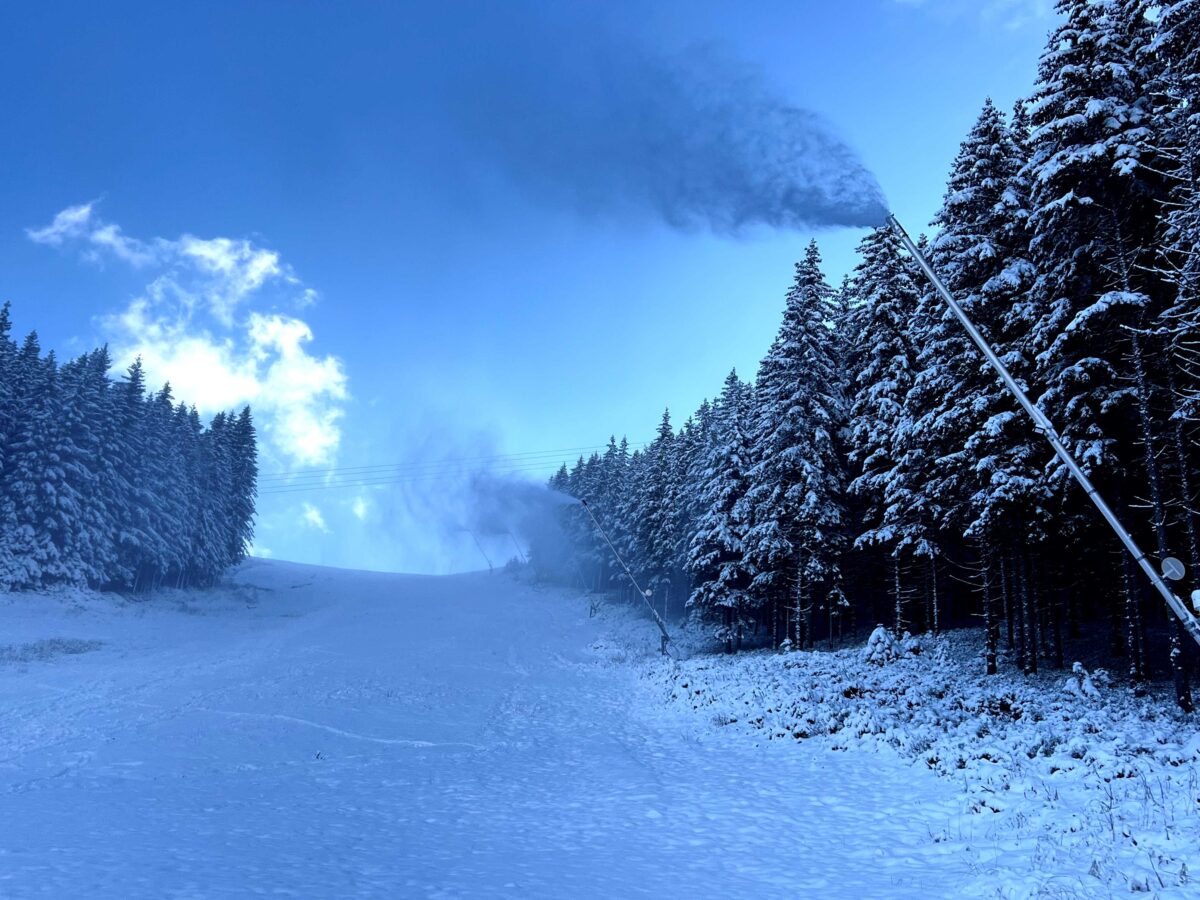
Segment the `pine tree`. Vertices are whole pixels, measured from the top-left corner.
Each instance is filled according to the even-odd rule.
[[[913,384],[917,358],[909,332],[921,298],[910,268],[902,258],[900,242],[890,228],[879,228],[866,237],[859,247],[861,260],[855,271],[854,286],[857,304],[849,313],[856,343],[849,424],[851,472],[855,475],[848,488],[864,503],[863,520],[855,542],[857,547],[894,547],[898,536],[886,518],[886,506],[891,482],[897,466],[895,434],[903,425],[903,404]],[[897,559],[893,590],[897,631],[903,628],[902,590]]]
[[[1123,328],[1148,301],[1142,293],[1123,289],[1112,267],[1117,259],[1129,262],[1154,213],[1154,190],[1139,164],[1147,128],[1147,102],[1135,80],[1136,67],[1122,38],[1118,6],[1110,0],[1060,0],[1058,7],[1066,21],[1052,34],[1040,63],[1037,88],[1031,105],[1033,134],[1027,171],[1031,187],[1031,249],[1037,274],[1034,292],[1039,309],[1033,332],[1038,365],[1035,376],[1043,390],[1039,402],[1087,473],[1120,475],[1119,447],[1120,413],[1128,411],[1129,396],[1120,383],[1120,361],[1128,346]],[[1057,463],[1053,475],[1061,488],[1068,473]]]
[[[760,366],[754,397],[754,442],[756,453],[743,506],[749,528],[746,534],[746,557],[755,571],[752,587],[759,605],[792,610],[790,617],[796,644],[811,645],[814,600],[822,583],[827,586],[837,578],[843,523],[844,476],[836,441],[843,417],[843,401],[833,325],[837,312],[834,295],[822,272],[819,250],[813,241],[796,267],[794,282],[787,295],[783,322],[769,353]]]
[[[253,524],[256,511],[255,500],[257,489],[257,445],[252,413],[249,406],[244,406],[231,429],[232,469],[231,494],[231,522],[228,545],[227,563],[233,566],[244,559],[253,537]]]
[[[752,390],[731,370],[714,411],[706,459],[695,488],[702,510],[689,546],[687,566],[695,584],[688,603],[704,618],[720,622],[716,634],[730,652],[740,649],[750,610],[749,589],[753,574],[745,559],[746,523],[743,518],[742,500],[747,490],[751,443]]]

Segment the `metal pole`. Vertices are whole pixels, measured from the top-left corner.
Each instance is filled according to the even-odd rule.
[[[622,558],[609,538],[608,534],[600,524],[586,500],[581,499],[580,503],[587,512],[616,559],[650,611],[662,635],[662,651],[666,653],[666,646],[671,639],[664,622],[646,594],[640,587],[631,571]]]
[[[492,562],[488,556],[474,531],[471,529],[464,528],[460,530],[466,531],[472,536],[473,540],[482,556],[483,556],[489,567],[489,573],[494,574],[494,568]]]
[[[920,267],[943,300],[1004,383],[1052,446],[1056,454],[1083,489],[1143,571],[1195,641],[1200,646],[1200,624],[1184,604],[1173,592],[1104,500],[1063,443],[1052,424],[1018,384],[988,343],[970,320],[895,216],[889,214],[888,223]]]

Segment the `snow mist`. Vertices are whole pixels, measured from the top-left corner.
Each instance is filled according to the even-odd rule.
[[[541,40],[501,59],[489,58],[468,72],[454,103],[469,151],[496,165],[530,195],[592,215],[649,215],[679,229],[705,228],[720,234],[739,234],[755,226],[782,228],[883,225],[888,207],[877,181],[851,148],[815,113],[790,104],[767,87],[758,73],[706,47],[668,58],[591,32],[569,34],[570,40]]]
[[[394,482],[365,488],[366,530],[353,529],[357,551],[364,540],[370,543],[381,567],[389,570],[441,574],[502,567],[511,560],[527,561],[530,547],[538,545],[540,556],[567,554],[562,509],[579,501],[549,488],[545,477],[529,473],[530,462],[501,454],[494,435],[454,428],[427,419],[417,430],[419,437],[411,442],[398,435],[394,445],[412,473],[398,478]]]

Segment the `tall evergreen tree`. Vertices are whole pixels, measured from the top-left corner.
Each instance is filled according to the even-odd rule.
[[[756,454],[743,504],[749,528],[746,534],[746,556],[754,570],[753,590],[760,604],[787,611],[795,641],[799,644],[812,643],[812,610],[820,588],[837,580],[842,535],[844,477],[836,443],[844,412],[833,323],[837,315],[834,293],[824,278],[818,246],[813,241],[796,267],[794,283],[788,292],[782,325],[767,357],[761,363],[755,389],[754,438]]]
[[[920,293],[909,268],[902,256],[900,242],[890,228],[879,228],[866,237],[859,246],[861,260],[855,271],[854,286],[857,304],[849,315],[857,346],[854,357],[857,364],[852,378],[849,434],[852,480],[848,488],[865,503],[864,518],[855,541],[858,547],[880,546],[894,548],[898,537],[886,516],[888,496],[898,463],[894,436],[903,424],[903,406],[915,376],[916,354],[909,332],[920,302]],[[896,559],[893,589],[897,629],[903,627],[903,593]]]
[[[687,566],[695,584],[688,603],[704,618],[718,621],[717,635],[730,651],[738,650],[747,627],[751,603],[749,593],[753,572],[745,558],[746,523],[742,501],[747,491],[751,448],[752,390],[731,370],[715,408],[705,462],[695,487],[702,511],[690,542]]]

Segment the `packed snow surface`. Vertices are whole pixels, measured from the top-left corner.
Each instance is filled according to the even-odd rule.
[[[644,667],[658,648],[653,627],[617,610],[590,619],[584,598],[531,587],[502,574],[433,578],[362,573],[251,560],[222,589],[136,601],[78,593],[0,596],[0,897],[199,897],[264,894],[306,897],[950,897],[971,873],[959,844],[937,840],[958,811],[953,785],[890,754],[852,754],[783,743],[762,746],[666,704],[648,704]]]

